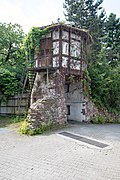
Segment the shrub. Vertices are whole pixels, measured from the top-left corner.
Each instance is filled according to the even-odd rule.
[[[117,122],[120,124],[120,120],[119,118]]]
[[[103,116],[98,116],[98,120],[99,124],[104,124],[105,122],[105,117]]]
[[[100,115],[99,116],[95,116],[91,119],[91,123],[96,124],[104,124],[105,122],[105,117]]]
[[[7,98],[10,96],[12,96],[17,92],[18,92],[19,87],[19,83],[16,77],[15,73],[13,73],[6,69],[2,68],[0,68],[0,88],[3,96]]]
[[[107,118],[107,123],[113,123],[113,119],[110,117]]]
[[[46,124],[47,123],[42,123],[41,127],[39,127],[31,129],[28,122],[27,121],[26,119],[22,124],[19,130],[20,134],[32,135],[30,136],[34,135],[39,134],[41,134],[46,131],[50,130],[51,129],[63,127],[65,125],[59,125],[58,123],[54,123],[51,121]]]
[[[30,130],[28,122],[25,120],[24,120],[21,125],[20,129],[19,130],[20,134],[28,134],[28,133]]]

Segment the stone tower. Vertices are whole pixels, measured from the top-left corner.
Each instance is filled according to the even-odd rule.
[[[85,107],[85,99],[83,94],[84,88],[82,83],[81,83],[84,78],[84,72],[87,67],[87,48],[91,41],[91,37],[89,35],[87,31],[74,27],[70,25],[58,24],[47,26],[49,32],[46,36],[40,39],[40,54],[35,53],[34,59],[35,65],[29,70],[35,72],[36,72],[36,76],[33,87],[31,95],[31,104],[29,112],[29,120],[33,127],[39,127],[43,123],[48,123],[48,121],[52,121],[54,123],[63,124],[67,122],[67,119],[72,120],[81,121],[81,122],[86,120]],[[42,30],[46,27],[41,27]]]

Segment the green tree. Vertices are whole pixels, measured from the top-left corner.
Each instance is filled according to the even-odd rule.
[[[117,67],[111,70],[110,75],[112,82],[109,87],[109,91],[108,102],[110,109],[111,110],[117,110],[117,113],[118,111],[120,115],[120,63]]]
[[[110,111],[115,111],[120,112],[120,76],[120,25],[119,18],[116,18],[116,15],[112,13],[110,15],[107,19],[105,12],[102,6],[101,7],[103,0],[65,0],[64,7],[66,10],[66,20],[73,23],[78,27],[88,29],[90,34],[91,34],[93,39],[93,43],[90,50],[88,54],[88,69],[89,75],[91,79],[91,83],[90,87],[91,91],[91,95],[93,100],[96,104],[106,108]]]
[[[107,110],[111,112],[115,112],[120,113],[120,74],[120,65],[119,65],[116,67],[115,68],[111,67],[111,65],[106,57],[106,52],[105,48],[102,48],[100,53],[98,55],[97,59],[98,59],[96,63],[92,63],[88,68],[91,80],[91,86],[90,84],[91,90],[91,95],[94,102],[101,107],[107,108]]]
[[[117,18],[115,14],[111,13],[106,21],[105,28],[105,33],[104,40],[106,52],[106,54],[108,61],[112,66],[113,67],[117,65],[120,61],[120,18]]]
[[[94,0],[65,0],[64,7],[66,9],[66,13],[65,16],[67,21],[72,22],[77,26],[84,29],[88,29],[90,33],[93,37],[93,38],[100,37],[101,33],[102,35],[101,29],[102,29],[105,18],[105,12],[101,5],[103,1],[104,0],[98,0],[97,2]],[[99,16],[98,14],[99,12]]]
[[[1,93],[0,98],[0,100],[6,100],[6,98],[8,98],[10,96],[14,95],[18,90],[19,86],[19,82],[16,77],[15,73],[13,73],[6,69],[2,68],[0,68],[0,95]]]
[[[91,82],[91,95],[95,103],[100,104],[98,105],[102,106],[104,105],[106,100],[105,99],[105,95],[107,92],[110,81],[108,74],[109,74],[109,69],[108,64],[106,58],[105,51],[102,49],[100,53],[98,54],[97,58],[97,62],[95,63],[90,64],[88,68],[89,74],[90,74]]]
[[[20,25],[16,24],[12,24],[0,23],[0,65],[6,64],[7,63],[9,65],[15,65],[18,61],[20,53],[21,54],[20,50],[23,40],[24,36],[25,36],[23,31]]]
[[[15,92],[19,90],[20,86],[22,86],[21,81],[23,78],[25,74],[25,55],[23,47],[22,49],[23,44],[23,40],[25,36],[25,35],[20,25],[16,24],[12,24],[10,23],[8,24],[4,23],[0,23],[0,65],[1,71],[0,76],[1,80],[0,85],[0,91],[2,91],[2,95],[3,94],[8,97],[8,96],[13,94],[13,91],[12,93],[11,88],[13,88]],[[11,80],[10,79],[14,80],[17,84],[16,83],[17,89],[13,84],[13,87],[7,86],[7,82],[10,86],[9,82],[11,82]],[[8,74],[8,77],[6,81],[5,80],[5,76],[6,78]],[[19,87],[18,85],[19,82]],[[11,78],[9,78],[10,76]],[[12,86],[12,84],[10,85]],[[9,92],[11,93],[8,93]]]
[[[84,29],[87,29],[91,35],[93,40],[89,54],[88,62],[91,63],[95,63],[97,60],[97,56],[99,52],[101,49],[101,43],[103,36],[104,25],[106,17],[106,15],[104,9],[101,7],[103,0],[97,0],[99,1],[93,0],[65,0],[64,7],[66,11],[65,18],[66,16],[66,20],[73,23],[77,26]]]

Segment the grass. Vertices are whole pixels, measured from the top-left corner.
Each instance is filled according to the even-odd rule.
[[[19,129],[19,133],[22,134],[30,135],[33,136],[31,135],[44,134],[42,133],[47,132],[51,130],[51,131],[54,130],[55,130],[66,127],[66,123],[61,125],[57,123],[54,123],[51,121],[47,123],[41,123],[43,124],[39,127],[31,129],[28,122],[25,120],[21,123],[21,125]]]
[[[0,116],[0,128],[7,127],[11,125],[14,125],[24,120],[24,118],[19,116]]]
[[[66,127],[66,125],[52,124],[52,122],[47,123],[49,124],[44,124],[39,128],[33,129],[29,129],[29,127],[27,121],[25,120],[25,116],[19,117],[21,116],[0,116],[0,128],[8,127],[16,130],[19,131],[20,134],[34,135],[38,134],[42,134],[43,132],[51,130],[51,131],[54,130],[61,128]]]

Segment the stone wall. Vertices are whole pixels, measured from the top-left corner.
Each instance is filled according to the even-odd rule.
[[[31,97],[31,105],[28,114],[28,121],[30,125],[31,128],[36,128],[41,127],[42,124],[49,124],[47,123],[59,124],[61,125],[66,123],[67,121],[67,112],[65,103],[64,92],[64,77],[58,70],[54,73],[49,74],[48,79],[46,73],[43,73],[37,74],[32,92]]]
[[[91,122],[89,121],[93,118],[91,117],[100,116],[104,117],[105,122],[111,123],[115,123],[120,122],[120,115],[118,114],[108,112],[107,109],[103,108],[99,108],[94,104],[90,98],[86,97],[85,98],[86,114],[86,122]]]
[[[89,122],[92,117],[99,115],[99,112],[97,108],[92,101],[92,100],[89,99],[91,98],[85,97],[85,102],[86,116],[86,122]]]

